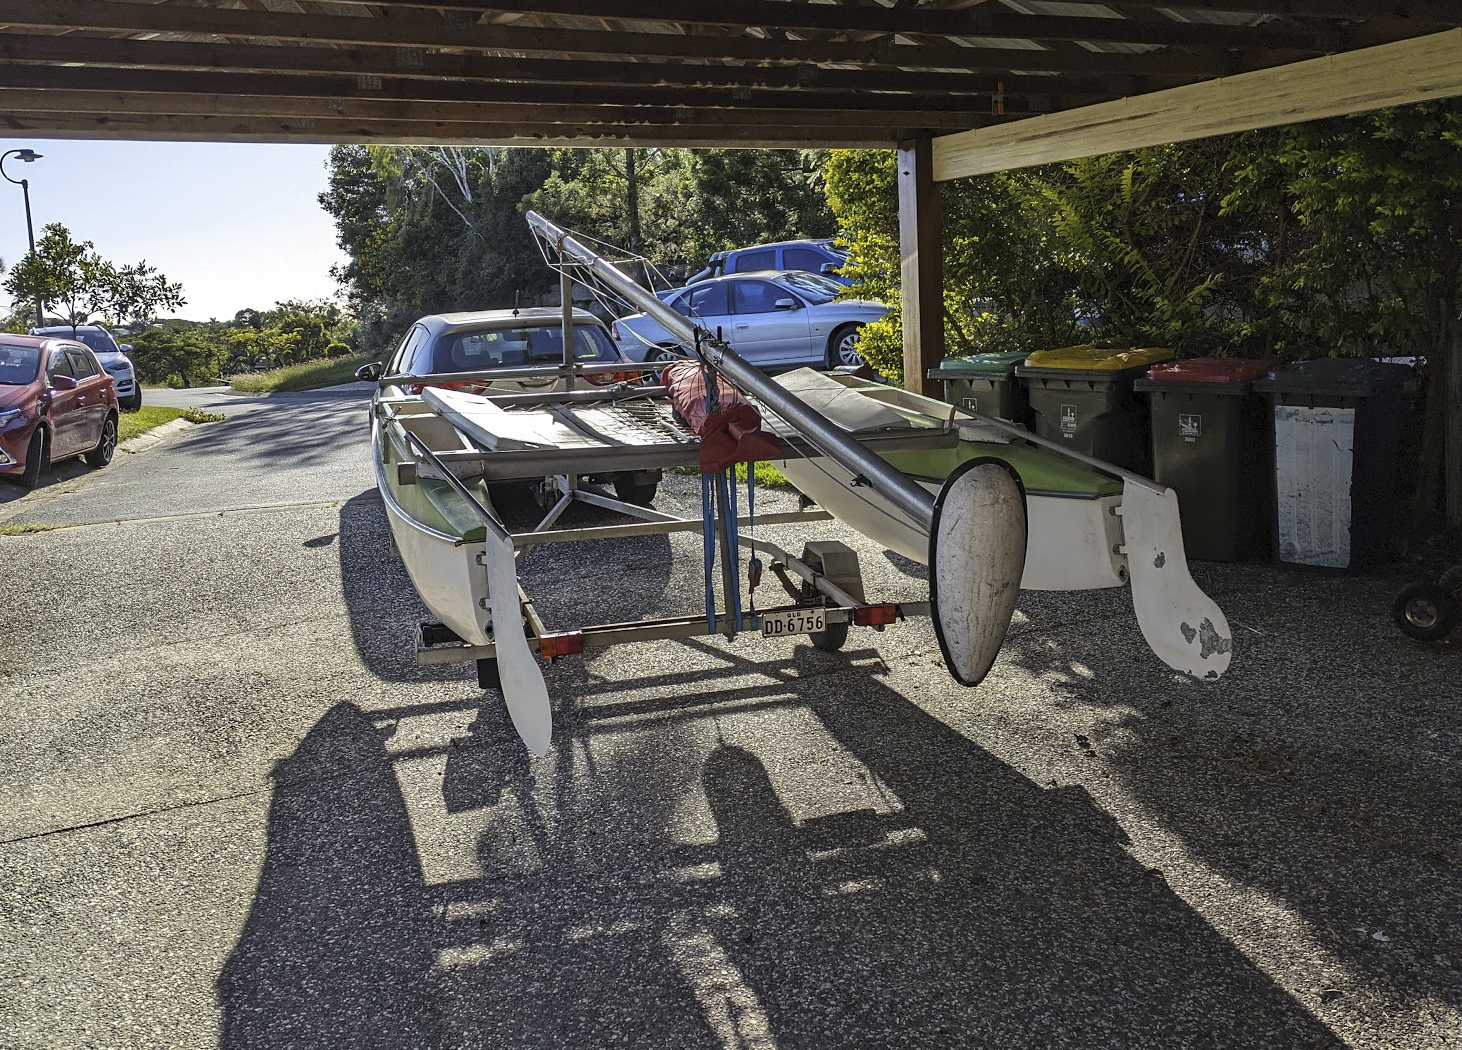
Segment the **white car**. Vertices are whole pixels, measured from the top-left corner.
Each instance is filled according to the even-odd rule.
[[[118,402],[124,411],[136,411],[142,407],[142,392],[136,376],[134,363],[125,351],[133,349],[127,344],[119,345],[109,331],[99,325],[80,325],[74,329],[67,325],[31,329],[29,334],[44,337],[71,339],[84,343],[91,350],[102,367],[113,379]]]
[[[889,309],[877,300],[837,299],[844,286],[821,275],[798,271],[766,271],[704,280],[679,290],[661,294],[667,305],[720,336],[742,357],[764,371],[808,366],[833,368],[863,364],[856,347],[863,324],[883,318]],[[626,357],[636,361],[664,361],[686,353],[666,329],[643,313],[616,320],[611,328]]]

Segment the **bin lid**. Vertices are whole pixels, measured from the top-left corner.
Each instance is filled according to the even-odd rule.
[[[1025,367],[1070,371],[1120,371],[1170,360],[1174,356],[1171,351],[1159,348],[1103,349],[1088,344],[1034,352],[1025,361]]]
[[[938,367],[929,371],[928,378],[942,378],[951,373],[994,373],[1009,374],[1026,359],[1027,353],[1023,351],[991,353],[959,357],[946,357]]]
[[[1148,378],[1153,381],[1192,383],[1233,384],[1247,384],[1267,375],[1275,364],[1270,360],[1250,360],[1231,358],[1205,357],[1154,365],[1148,372]]]
[[[1409,365],[1381,363],[1367,359],[1337,358],[1323,358],[1291,364],[1282,370],[1275,371],[1254,384],[1255,390],[1287,394],[1364,397],[1399,388],[1414,376],[1414,371]]]

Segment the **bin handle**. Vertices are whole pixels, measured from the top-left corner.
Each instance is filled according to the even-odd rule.
[[[1159,495],[1167,491],[1166,487],[1142,476],[1091,456],[1072,450],[1053,440],[1040,437],[1022,427],[968,408],[960,409],[983,424],[1020,439],[1051,450],[1099,471],[1146,489]]]

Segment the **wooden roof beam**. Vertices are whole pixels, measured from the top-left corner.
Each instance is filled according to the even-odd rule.
[[[922,110],[905,113],[807,109],[791,112],[780,109],[627,105],[619,104],[476,101],[435,101],[197,92],[182,94],[86,87],[33,89],[0,87],[0,111],[10,114],[125,112],[134,115],[207,115],[276,118],[283,120],[344,118],[378,121],[558,125],[703,128],[750,126],[820,129],[854,129],[859,137],[883,135],[891,144],[899,133],[915,127],[960,130],[994,123],[990,115]]]
[[[933,142],[934,178],[939,181],[1334,116],[1462,94],[1462,28],[1447,32],[1043,116],[937,138]]]
[[[458,24],[425,13],[378,18],[310,15],[235,9],[136,4],[109,0],[0,0],[0,24],[51,31],[93,30],[110,32],[159,33],[346,45],[370,44],[413,49],[440,48],[564,55],[800,63],[840,63],[879,68],[1017,69],[1195,76],[1222,75],[1239,69],[1229,52],[1160,52],[1137,55],[1080,51],[1079,55],[1027,49],[895,45],[891,37],[868,43],[823,43],[759,38],[741,35],[719,36],[543,29],[493,24]]]
[[[476,83],[504,82],[702,87],[749,91],[744,101],[765,90],[824,92],[878,92],[989,96],[1003,82],[1008,97],[1024,94],[1113,97],[1187,83],[1192,77],[1147,78],[1094,74],[1033,75],[830,69],[813,66],[771,66],[504,58],[471,53],[428,52],[402,63],[399,49],[381,46],[334,48],[258,44],[232,45],[222,43],[11,34],[0,33],[0,60],[13,65],[81,63],[90,68],[123,67],[349,75],[374,81],[448,79]],[[967,98],[951,100],[953,105],[970,105]]]
[[[487,146],[582,146],[787,148],[801,146],[852,148],[891,148],[895,140],[875,128],[811,128],[757,124],[719,126],[712,128],[642,124],[564,124],[545,127],[531,123],[467,121],[410,121],[349,118],[296,118],[122,113],[109,111],[66,113],[6,111],[6,133],[34,138],[61,138],[236,142],[364,143]]]
[[[957,9],[943,9],[798,3],[781,0],[727,0],[670,6],[660,0],[393,0],[387,7],[445,9],[478,13],[497,22],[524,15],[555,15],[691,25],[758,26],[837,33],[913,34],[1048,41],[1081,40],[1223,48],[1264,48],[1333,50],[1334,34],[1317,35],[1311,28],[1280,24],[1258,26],[1180,22],[1163,16],[1145,20],[1019,14],[993,2]]]

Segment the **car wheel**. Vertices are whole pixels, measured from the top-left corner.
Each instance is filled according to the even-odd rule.
[[[1433,642],[1446,638],[1456,626],[1462,611],[1462,606],[1437,584],[1420,583],[1409,586],[1401,591],[1393,605],[1393,617],[1399,629],[1408,637],[1418,641]]]
[[[38,425],[32,436],[27,449],[25,468],[19,479],[20,484],[27,489],[34,488],[39,482],[41,474],[49,468],[49,436],[45,427]]]
[[[143,395],[139,384],[134,387],[134,392],[123,407],[126,411],[133,412],[139,411],[143,403]]]
[[[862,324],[848,324],[839,327],[832,334],[829,340],[827,356],[829,369],[844,366],[859,367],[865,362],[858,352],[857,347],[860,337]]]
[[[97,445],[85,454],[86,461],[92,468],[101,468],[106,466],[111,462],[117,443],[117,417],[109,413],[106,419]]]
[[[666,346],[661,346],[653,349],[647,355],[646,360],[652,362],[666,363],[676,361],[682,359],[683,355],[678,352],[674,348]]]
[[[647,483],[636,483],[631,474],[621,474],[613,477],[613,486],[617,498],[623,502],[641,506],[649,506],[658,492],[659,480]]]

